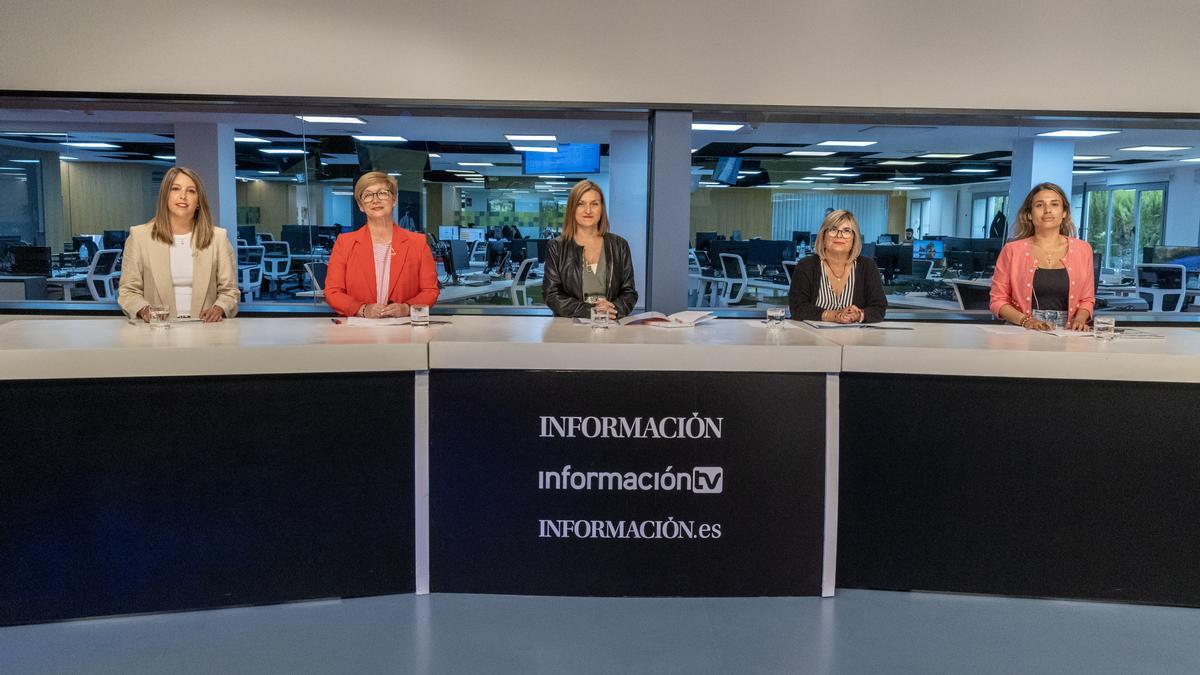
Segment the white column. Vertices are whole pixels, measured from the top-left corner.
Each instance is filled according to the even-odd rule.
[[[1165,234],[1165,246],[1200,246],[1200,169],[1177,169],[1172,172],[1167,191]]]
[[[232,243],[236,244],[237,206],[236,193],[236,172],[234,129],[231,125],[221,124],[181,123],[175,125],[175,145],[176,165],[193,169],[200,175],[205,187],[208,201],[216,225],[227,230]]]
[[[687,251],[690,237],[690,212],[691,112],[656,111],[651,118],[651,134],[653,141],[650,150],[650,223],[647,234],[647,275],[642,294],[647,309],[668,313],[686,309],[689,283]]]
[[[632,254],[635,279],[640,293],[639,304],[647,306],[646,283],[648,192],[648,175],[649,143],[647,133],[638,131],[614,131],[609,142],[609,162],[607,200],[609,211],[608,216],[613,232],[628,240]]]
[[[1043,182],[1053,182],[1065,191],[1068,203],[1065,207],[1069,208],[1072,184],[1073,155],[1075,145],[1072,141],[1025,138],[1017,140],[1013,147],[1011,169],[1011,179],[1007,214],[1010,236],[1013,231],[1013,225],[1017,212],[1028,193],[1033,186]]]

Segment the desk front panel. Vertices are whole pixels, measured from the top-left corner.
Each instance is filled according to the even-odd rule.
[[[825,420],[825,374],[784,373],[589,372],[433,370],[430,375],[430,585],[433,592],[452,592],[578,595],[709,596],[814,595],[821,594]]]
[[[414,381],[412,372],[71,380],[0,381],[0,547],[0,625],[85,617],[414,591],[413,502]]]
[[[1200,606],[1200,417],[1197,413],[1200,385],[1179,384],[844,373],[841,379],[841,411],[838,585],[844,587],[939,591],[1131,601]]]

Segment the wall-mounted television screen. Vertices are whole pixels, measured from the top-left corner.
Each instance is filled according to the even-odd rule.
[[[600,169],[600,144],[557,144],[557,152],[523,152],[523,173],[528,175],[549,174],[598,173]]]

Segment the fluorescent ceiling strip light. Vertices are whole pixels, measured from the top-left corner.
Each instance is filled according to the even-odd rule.
[[[1164,152],[1179,151],[1191,149],[1191,146],[1163,146],[1146,145],[1142,146],[1136,146],[1118,149],[1121,151],[1130,152]]]
[[[115,149],[120,147],[119,145],[100,142],[62,142],[61,144],[65,146],[80,148],[107,149]]]
[[[837,188],[829,187],[814,187],[813,190],[830,191],[834,190]]]
[[[271,171],[259,170],[261,171],[257,171],[258,174],[265,175],[278,175],[281,173],[278,171]]]
[[[1180,160],[1183,162],[1200,162],[1200,157],[1195,157],[1197,158],[1191,158]]]
[[[1094,161],[1098,160],[1109,159],[1111,156],[1103,155],[1075,155],[1072,160],[1079,161]]]
[[[447,172],[458,174],[475,174],[479,172],[472,170],[448,169]]]
[[[818,166],[813,168],[813,170],[830,171],[848,171],[853,167],[834,167],[822,166]]]
[[[831,177],[815,176],[806,176],[803,180],[814,181],[831,181],[835,179]]]
[[[563,179],[567,177],[564,175],[538,175],[537,177],[541,179]]]
[[[11,162],[16,163],[27,163],[29,164],[40,163],[40,160],[36,159],[12,159]]]
[[[877,163],[880,166],[913,166],[925,164],[925,162],[915,161],[892,160],[888,160]]]
[[[286,148],[270,148],[272,149],[262,148],[259,151],[265,154],[290,155],[299,155],[306,154],[306,151],[302,149]]]
[[[830,140],[817,143],[818,146],[833,146],[856,147],[866,147],[872,145],[877,144],[877,141],[863,141],[841,140]]]
[[[401,173],[393,172],[389,172],[386,174],[390,176],[397,177],[402,176],[402,174]]]
[[[270,141],[255,137],[247,136],[241,136],[234,139],[235,143],[270,143]]]
[[[61,160],[78,160],[78,158],[79,157],[62,155],[58,158]]]
[[[873,180],[869,181],[863,181],[862,184],[891,184],[891,181],[885,180]]]
[[[699,150],[696,148],[692,148],[691,151],[691,153],[695,153]]]
[[[896,177],[889,180],[893,181],[916,181],[923,180],[924,177]]]
[[[505,134],[505,138],[510,141],[536,142],[540,141],[545,142],[556,142],[557,140],[556,135],[531,135]]]
[[[696,131],[722,131],[729,132],[736,131],[743,128],[744,124],[720,123],[691,123],[691,130]]]
[[[488,162],[458,162],[457,165],[462,166],[492,167],[495,164]]]
[[[352,137],[359,141],[368,142],[407,142],[407,139],[401,136],[377,135],[353,135]]]
[[[555,153],[559,152],[558,151],[557,147],[551,146],[513,146],[513,150],[521,152]]]
[[[959,159],[970,156],[971,153],[930,153],[917,156],[926,159]]]
[[[832,173],[826,173],[825,176],[842,177],[858,177],[862,175],[859,173],[842,173],[838,174]]]
[[[993,173],[997,170],[995,169],[969,168],[953,169],[951,173],[965,173],[972,174]]]
[[[1086,175],[1102,173],[1102,170],[1074,170],[1072,173],[1076,175]]]
[[[441,158],[441,155],[436,153],[429,153],[428,156],[430,158]]]
[[[808,180],[785,180],[784,182],[788,184],[810,184],[814,181]]]
[[[833,151],[807,151],[797,150],[785,153],[785,156],[805,157],[826,157],[837,153]]]
[[[1090,138],[1120,133],[1119,131],[1105,130],[1083,130],[1066,129],[1057,131],[1040,133],[1036,136],[1043,137],[1074,138]]]
[[[742,170],[738,171],[738,175],[754,175],[758,174],[762,172],[761,170]]]
[[[296,117],[301,120],[308,123],[329,124],[365,124],[365,121],[357,117],[337,116],[311,116],[297,115]]]
[[[155,155],[153,158],[166,161],[172,161],[176,160],[176,156],[172,155]]]

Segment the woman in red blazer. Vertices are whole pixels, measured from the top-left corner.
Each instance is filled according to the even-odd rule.
[[[397,196],[397,181],[385,173],[376,171],[365,174],[355,184],[355,200],[367,217],[367,224],[354,232],[341,235],[337,238],[329,260],[324,292],[327,303],[341,315],[375,318],[408,316],[412,304],[433,306],[439,294],[436,265],[425,236],[402,229],[391,219]]]

